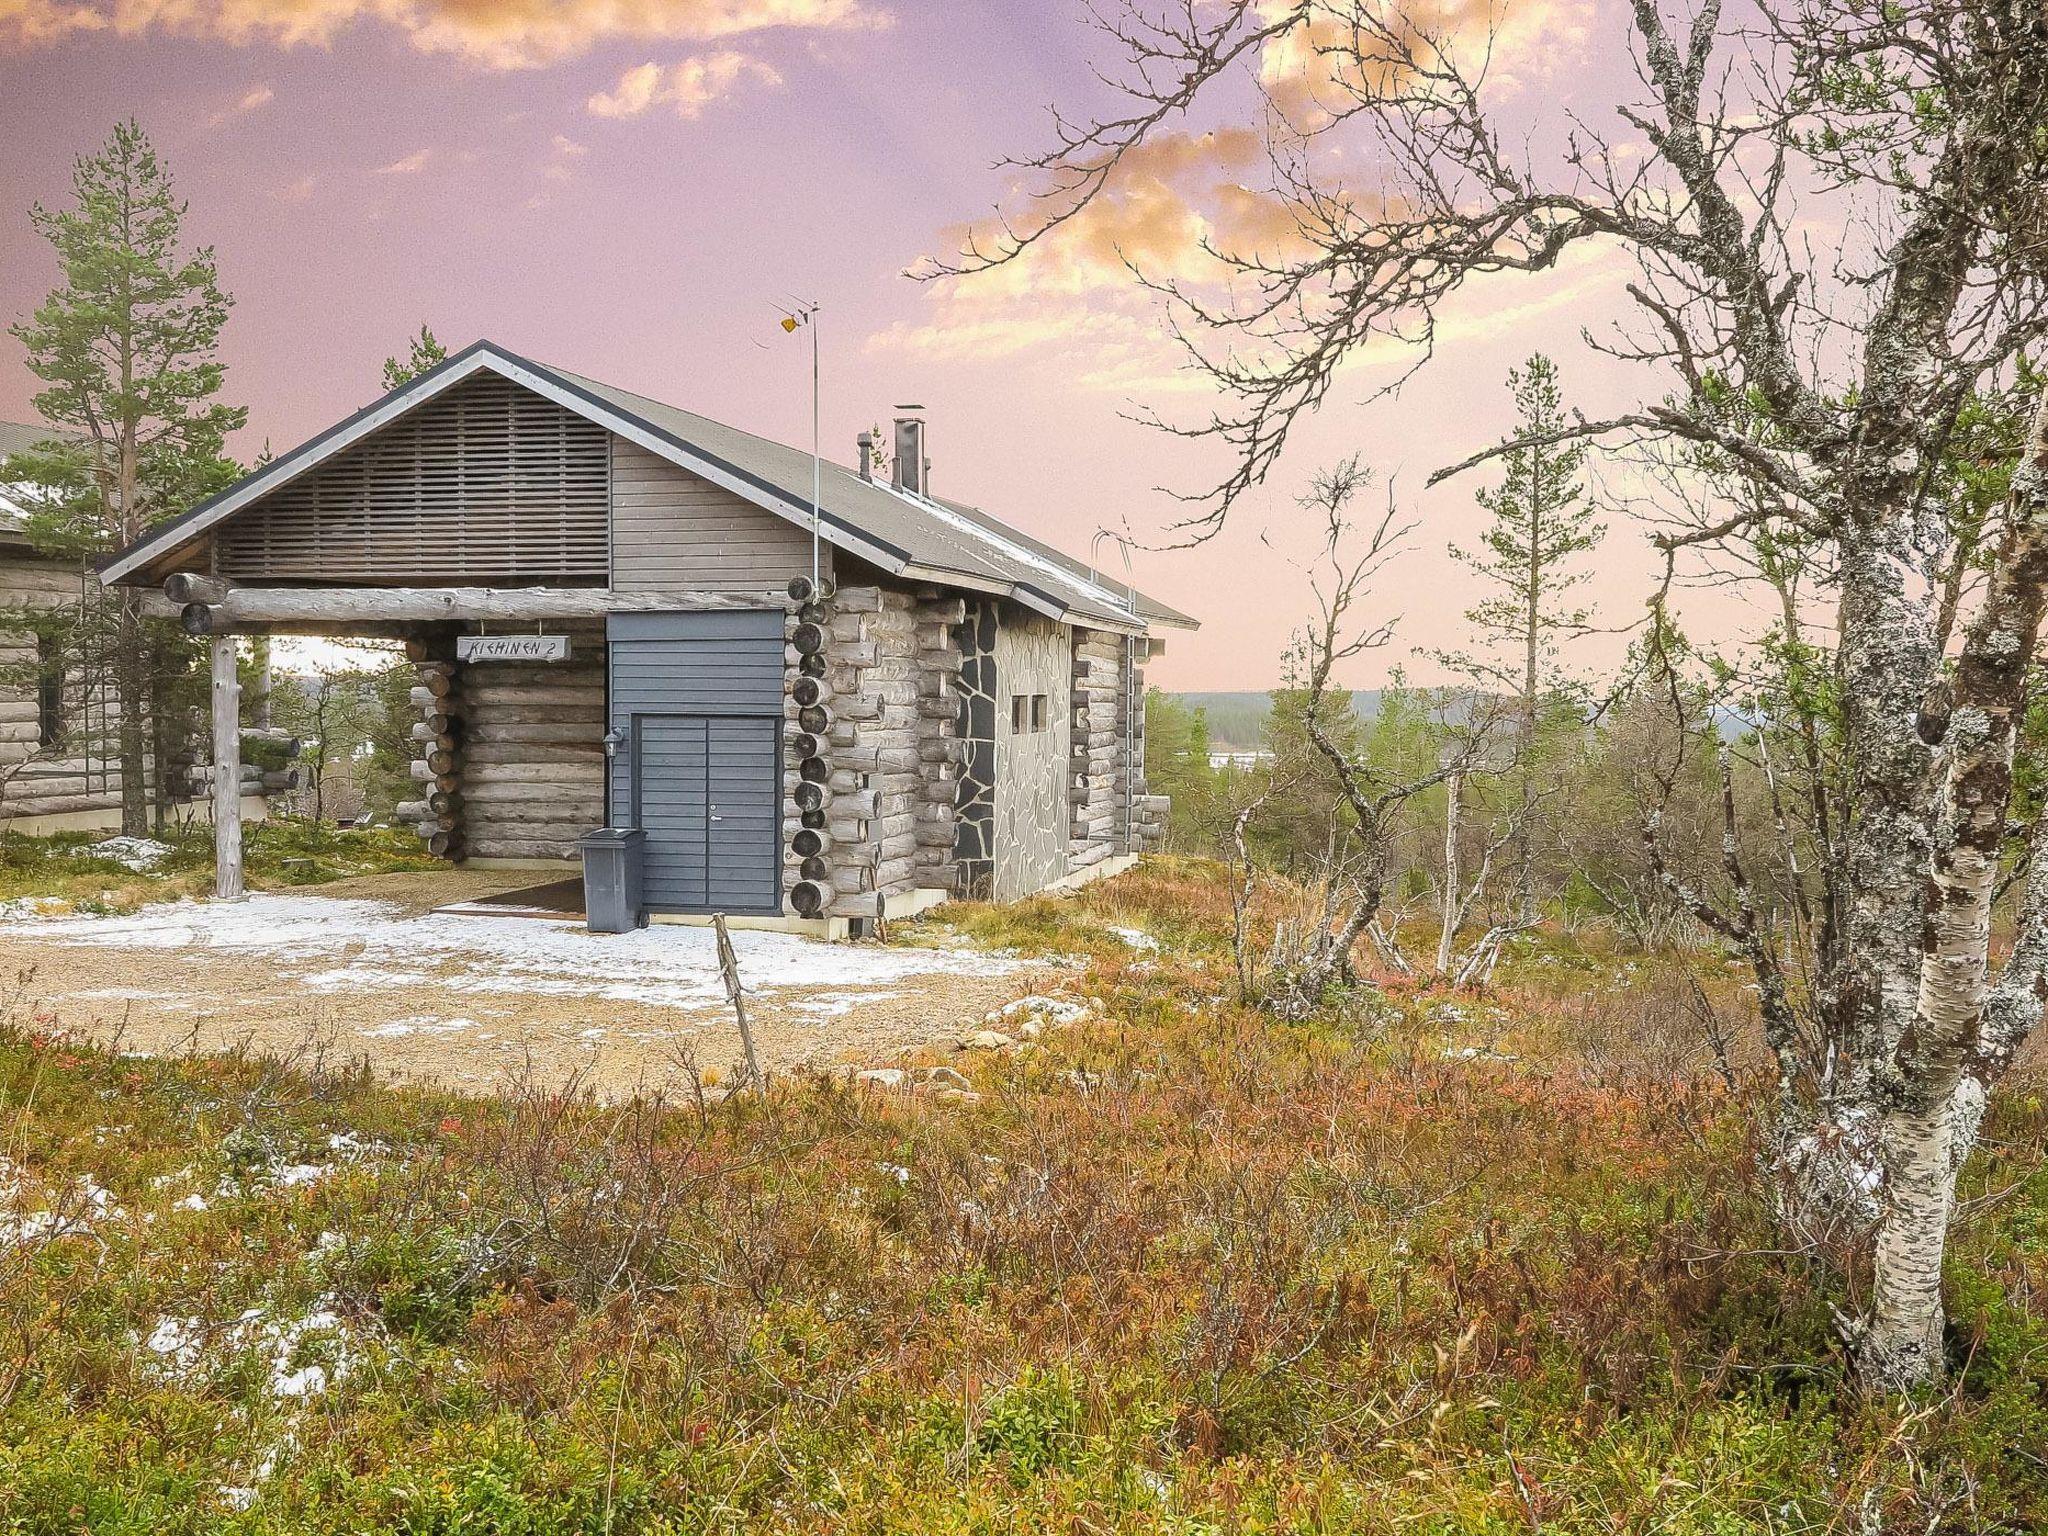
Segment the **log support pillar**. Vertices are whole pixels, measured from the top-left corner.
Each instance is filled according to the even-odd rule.
[[[211,696],[213,747],[212,785],[216,867],[216,899],[239,900],[245,896],[245,888],[240,800],[240,690],[237,672],[237,646],[233,638],[217,637],[211,643]]]

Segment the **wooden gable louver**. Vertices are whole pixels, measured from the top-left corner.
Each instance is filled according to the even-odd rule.
[[[558,582],[604,583],[609,569],[610,435],[605,428],[495,373],[480,373],[441,394],[247,508],[220,528],[216,552],[218,574],[244,580],[477,585]]]

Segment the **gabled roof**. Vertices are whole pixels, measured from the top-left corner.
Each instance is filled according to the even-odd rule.
[[[25,521],[29,508],[24,504],[25,490],[0,479],[0,542],[12,544],[25,541]],[[44,425],[0,421],[0,462],[11,455],[25,451],[40,443],[69,435]]]
[[[101,562],[100,575],[109,583],[133,579],[257,498],[268,494],[467,377],[488,369],[807,529],[811,518],[812,464],[811,454],[579,375],[537,363],[482,340],[301,446],[275,459],[218,495]],[[1192,628],[1196,621],[1102,576],[974,507],[909,494],[829,462],[823,465],[819,502],[820,535],[827,542],[896,575],[1006,596],[1048,616],[1101,628],[1140,631],[1156,624]]]

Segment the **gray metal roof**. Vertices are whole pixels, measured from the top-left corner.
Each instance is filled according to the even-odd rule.
[[[813,466],[810,453],[583,376],[532,361],[481,341],[108,559],[99,567],[105,580],[134,579],[230,514],[481,368],[488,368],[546,395],[780,515],[809,525]],[[1053,617],[1105,628],[1143,630],[1156,625],[1193,628],[1195,621],[1103,575],[976,508],[906,493],[829,462],[823,466],[819,504],[821,537],[895,574],[973,590],[1001,593]]]
[[[891,547],[941,583],[947,576],[1020,587],[1048,598],[1076,616],[1129,624],[1132,598],[1137,595],[1137,619],[1193,628],[1196,621],[1102,576],[977,508],[951,501],[914,495],[884,482],[864,479],[853,469],[826,462],[820,482],[820,513]],[[561,378],[770,484],[808,519],[812,486],[811,452],[770,440],[669,405],[562,370],[554,370]]]

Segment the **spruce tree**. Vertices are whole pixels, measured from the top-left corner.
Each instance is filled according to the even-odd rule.
[[[1605,531],[1586,502],[1582,474],[1588,449],[1584,441],[1541,442],[1545,436],[1564,436],[1570,425],[1555,364],[1540,352],[1507,375],[1518,418],[1508,440],[1524,443],[1501,454],[1502,482],[1475,495],[1490,518],[1477,550],[1451,549],[1491,591],[1464,615],[1478,635],[1478,650],[1447,658],[1483,688],[1509,693],[1518,705],[1516,860],[1522,921],[1535,916],[1534,829],[1540,730],[1546,700],[1557,697],[1565,680],[1559,663],[1560,642],[1585,633],[1591,615],[1566,603],[1566,595],[1589,575],[1575,558],[1595,548]]]

